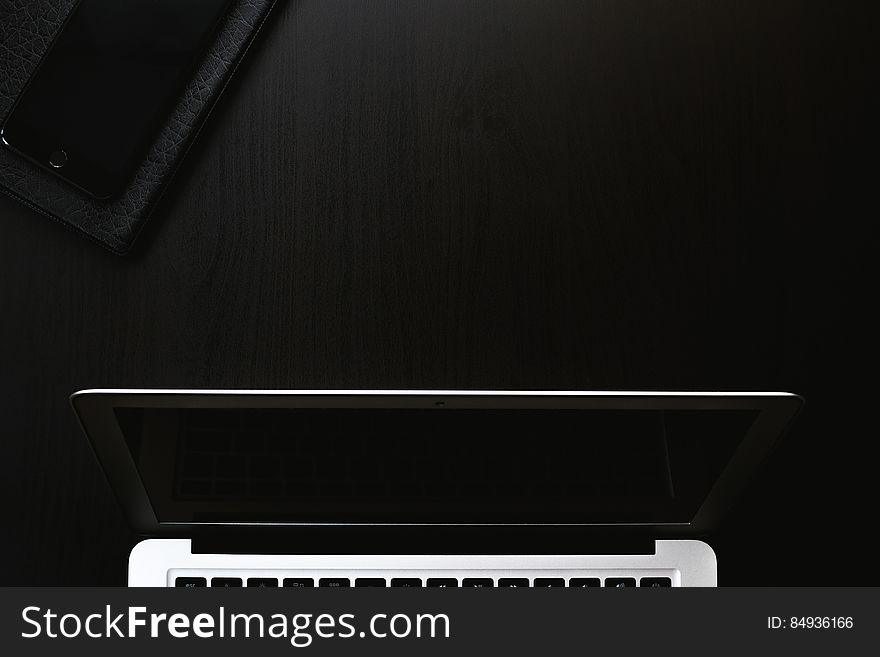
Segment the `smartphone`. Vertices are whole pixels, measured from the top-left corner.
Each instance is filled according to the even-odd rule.
[[[99,200],[117,196],[131,180],[136,169],[174,105],[224,17],[231,0],[79,0],[9,114],[0,133],[4,145]]]

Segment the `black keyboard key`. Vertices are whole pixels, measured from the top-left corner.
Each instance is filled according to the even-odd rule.
[[[240,578],[216,577],[211,579],[211,587],[215,587],[232,588],[242,587],[242,579]]]
[[[562,578],[535,578],[534,583],[534,587],[565,587],[565,580]]]
[[[454,578],[429,578],[427,581],[427,587],[458,587],[458,580]]]
[[[422,587],[422,580],[419,578],[393,578],[391,581],[391,587]]]
[[[313,578],[284,578],[282,583],[283,587],[314,587],[315,583]]]
[[[529,580],[526,578],[502,578],[498,580],[498,587],[529,587]]]
[[[383,578],[357,578],[355,581],[355,587],[386,587],[386,580]]]
[[[258,587],[263,588],[274,587],[278,587],[278,582],[277,578],[247,578],[247,587]]]
[[[350,587],[350,580],[347,578],[321,578],[319,581],[319,587],[341,588],[345,588]]]
[[[640,579],[639,587],[647,587],[658,588],[671,587],[672,585],[671,579],[667,577],[644,577]]]
[[[200,577],[177,577],[175,580],[175,587],[192,588],[203,587],[207,586],[206,578]]]
[[[614,587],[618,588],[635,587],[636,583],[635,578],[624,577],[620,578],[605,578],[605,587]]]
[[[569,587],[578,587],[583,588],[596,587],[600,587],[601,583],[599,578],[571,578],[569,581]]]
[[[479,588],[484,587],[488,588],[490,587],[494,587],[494,581],[490,578],[467,578],[463,580],[462,585],[464,587],[472,587]]]

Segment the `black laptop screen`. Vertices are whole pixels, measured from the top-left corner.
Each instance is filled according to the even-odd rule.
[[[389,409],[305,408],[249,409],[116,408],[116,416],[159,523],[273,522],[278,523],[573,523],[689,523],[759,413],[748,409],[721,410]]]

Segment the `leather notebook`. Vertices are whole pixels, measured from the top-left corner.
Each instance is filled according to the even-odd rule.
[[[6,148],[0,146],[0,190],[36,211],[75,229],[117,254],[123,255],[129,250],[231,76],[269,14],[276,0],[234,0],[215,35],[134,175],[121,194],[108,201],[97,200]],[[77,0],[3,0],[0,4],[0,125],[4,121]]]

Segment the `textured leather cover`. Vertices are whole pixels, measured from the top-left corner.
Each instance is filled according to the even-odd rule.
[[[80,231],[120,255],[128,251],[170,178],[182,160],[192,141],[252,40],[268,15],[275,0],[236,0],[231,6],[228,16],[187,86],[178,103],[129,184],[120,196],[108,201],[97,201],[0,145],[0,190],[38,211]],[[0,123],[5,119],[76,0],[0,0]]]

